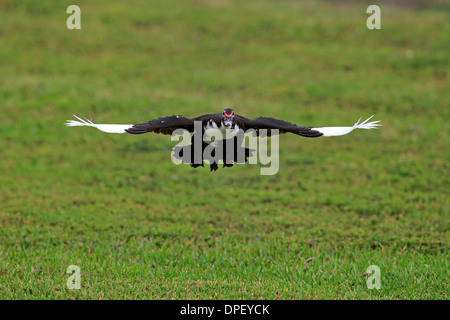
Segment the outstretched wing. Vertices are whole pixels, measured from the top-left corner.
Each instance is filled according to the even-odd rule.
[[[170,135],[175,130],[179,128],[189,130],[191,133],[194,129],[194,120],[186,118],[183,116],[175,116],[163,117],[149,121],[149,122],[138,124],[96,124],[87,119],[82,119],[74,115],[78,120],[67,120],[66,125],[69,126],[89,126],[108,133],[124,133],[141,134],[151,132],[166,134]]]
[[[284,133],[288,132],[307,137],[317,137],[322,136],[321,132],[317,131],[310,127],[305,127],[301,126],[282,120],[272,118],[268,117],[261,117],[250,120],[247,120],[245,124],[245,129],[276,129],[280,130],[280,133]]]
[[[185,117],[180,115],[177,116],[173,115],[174,116],[162,117],[158,118],[145,123],[138,124],[134,124],[132,127],[125,130],[126,132],[134,134],[140,134],[150,132],[160,133],[170,135],[177,129],[185,129],[191,132],[194,130],[194,120]]]
[[[299,135],[307,137],[332,136],[339,136],[347,134],[356,129],[374,129],[381,125],[378,121],[369,122],[373,115],[360,124],[360,119],[352,126],[324,127],[305,127],[296,125],[282,120],[270,118],[262,117],[246,121],[246,128],[263,129],[279,129],[281,133],[290,132]]]

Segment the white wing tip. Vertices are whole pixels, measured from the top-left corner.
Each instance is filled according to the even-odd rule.
[[[65,126],[94,126],[94,124],[91,120],[87,119],[88,118],[83,119],[75,115],[73,115],[74,117],[78,119],[78,121],[76,120],[66,120]]]
[[[368,121],[373,118],[374,115],[373,115],[361,123],[360,124],[361,118],[351,127],[339,126],[341,127],[325,127],[313,128],[311,129],[316,130],[320,132],[325,136],[338,136],[345,135],[351,132],[356,129],[375,129],[381,126],[380,120],[369,122]]]
[[[365,129],[378,129],[379,126],[383,126],[382,125],[380,120],[368,122],[369,120],[373,118],[374,115],[373,115],[367,119],[363,122],[359,124],[360,119],[356,124],[355,122],[354,128]]]
[[[130,124],[125,125],[117,124],[96,124],[87,118],[83,119],[75,115],[73,115],[77,120],[67,120],[65,124],[67,126],[88,126],[93,127],[101,131],[109,133],[123,133],[127,132],[125,130],[132,127],[134,125]]]

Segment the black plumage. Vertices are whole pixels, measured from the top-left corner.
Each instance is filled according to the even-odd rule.
[[[160,133],[170,135],[177,129],[184,129],[190,132],[194,132],[194,121],[201,121],[204,128],[210,120],[214,121],[219,129],[223,124],[223,120],[224,114],[217,113],[218,114],[207,114],[194,118],[187,118],[180,115],[176,115],[165,117],[161,117],[157,119],[151,120],[145,123],[135,124],[130,128],[125,130],[126,132],[134,134],[140,134],[149,132]],[[234,115],[234,111],[231,109],[225,109],[224,113],[228,111],[233,113],[233,125],[237,125],[241,129],[245,131],[253,129],[258,133],[259,129],[278,129],[280,133],[291,133],[306,137],[318,137],[323,136],[321,132],[312,129],[312,127],[307,127],[301,126],[282,120],[266,117],[260,117],[253,119],[249,119],[238,115]]]
[[[201,163],[195,163],[194,155],[195,143],[193,139],[191,144],[184,146],[175,146],[172,150],[175,159],[183,161],[183,163],[190,164],[192,168],[203,167],[204,165],[204,160],[208,161],[210,166],[210,171],[216,171],[219,167],[219,161],[223,161],[223,167],[232,167],[234,163],[242,164],[248,162],[248,158],[254,155],[255,150],[244,147],[238,139],[237,137],[232,137],[233,140],[230,144],[230,141],[226,140],[219,141],[212,151],[205,156],[205,149],[210,145],[203,141],[202,140],[201,153]],[[231,143],[233,147],[231,150],[228,149]],[[222,156],[217,155],[219,151]]]
[[[223,127],[226,119],[231,120],[231,128],[237,127],[244,131],[254,129],[257,135],[261,129],[278,129],[281,134],[288,132],[307,137],[318,137],[323,134],[310,128],[296,125],[282,120],[265,117],[261,117],[254,119],[250,119],[234,114],[233,109],[225,109],[223,113],[211,114],[207,114],[193,118],[189,118],[179,115],[175,115],[151,120],[145,123],[135,124],[130,128],[124,131],[134,134],[141,134],[151,132],[170,135],[177,129],[183,129],[191,132],[195,132],[194,121],[201,121],[202,135],[213,120],[217,128]],[[219,163],[217,158],[223,162],[223,167],[232,167],[233,163],[244,163],[248,161],[248,157],[253,155],[254,150],[243,147],[235,136],[230,150],[230,145],[226,140],[218,141],[214,149],[211,153],[211,157],[205,157],[203,153],[209,144],[202,140],[201,154],[201,163],[194,163],[194,157],[195,143],[193,137],[190,145],[182,146],[177,146],[172,150],[175,158],[181,160],[185,163],[190,163],[193,168],[204,166],[203,161],[207,160],[209,162],[211,171],[217,171]],[[239,154],[244,155],[243,161],[237,158]],[[270,135],[270,130],[268,130],[268,135]],[[220,156],[216,154],[220,152]],[[190,154],[190,157],[185,156]]]

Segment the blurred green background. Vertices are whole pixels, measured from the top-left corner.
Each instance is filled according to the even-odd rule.
[[[448,299],[449,145],[449,56],[450,13],[447,1],[381,1],[381,30],[369,30],[366,26],[368,2],[334,1],[91,1],[7,1],[0,2],[0,275],[0,297],[4,299]],[[359,130],[343,137],[310,139],[289,135],[280,136],[280,170],[275,176],[260,176],[260,165],[238,165],[213,172],[171,163],[170,152],[175,143],[163,135],[111,135],[89,128],[67,128],[63,123],[74,114],[87,117],[98,123],[140,123],[165,115],[180,114],[190,117],[217,112],[232,106],[238,114],[248,117],[271,116],[309,127],[351,125],[359,118],[373,115],[384,124],[380,130]],[[81,30],[68,30],[66,8],[74,3],[81,8]],[[66,288],[68,265],[79,265],[82,275],[80,291]],[[366,268],[377,264],[381,270],[381,290],[368,290]]]

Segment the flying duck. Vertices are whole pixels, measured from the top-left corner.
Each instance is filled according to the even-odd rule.
[[[80,118],[74,115],[77,120],[67,120],[66,126],[88,126],[96,128],[101,131],[109,133],[119,133],[142,134],[150,132],[172,135],[176,129],[183,129],[192,133],[199,129],[194,125],[201,122],[202,126],[202,133],[207,137],[209,132],[216,130],[226,133],[229,139],[236,139],[235,134],[241,130],[246,131],[252,128],[258,136],[261,129],[277,129],[281,133],[292,133],[303,137],[314,138],[322,136],[339,136],[347,134],[356,129],[372,129],[382,125],[377,121],[368,122],[373,116],[362,122],[360,118],[353,126],[323,127],[300,126],[286,121],[268,117],[259,117],[252,120],[236,114],[232,108],[225,108],[222,113],[208,114],[203,115],[193,118],[188,118],[181,115],[176,115],[157,118],[144,123],[136,124],[95,124],[90,120]],[[189,148],[193,148],[195,144],[193,135],[191,145],[186,146],[178,150],[178,159],[182,156],[183,152],[190,152]],[[245,156],[244,163],[254,150],[253,150],[243,148]],[[210,163],[211,171],[216,171],[218,167],[216,163]],[[202,151],[209,145],[203,139],[202,144]],[[191,162],[192,167],[204,166],[202,164],[195,164]],[[234,151],[242,147],[235,143]],[[224,167],[230,167],[232,164],[224,162]],[[221,146],[226,154],[225,142]],[[236,158],[233,162],[238,162]]]

